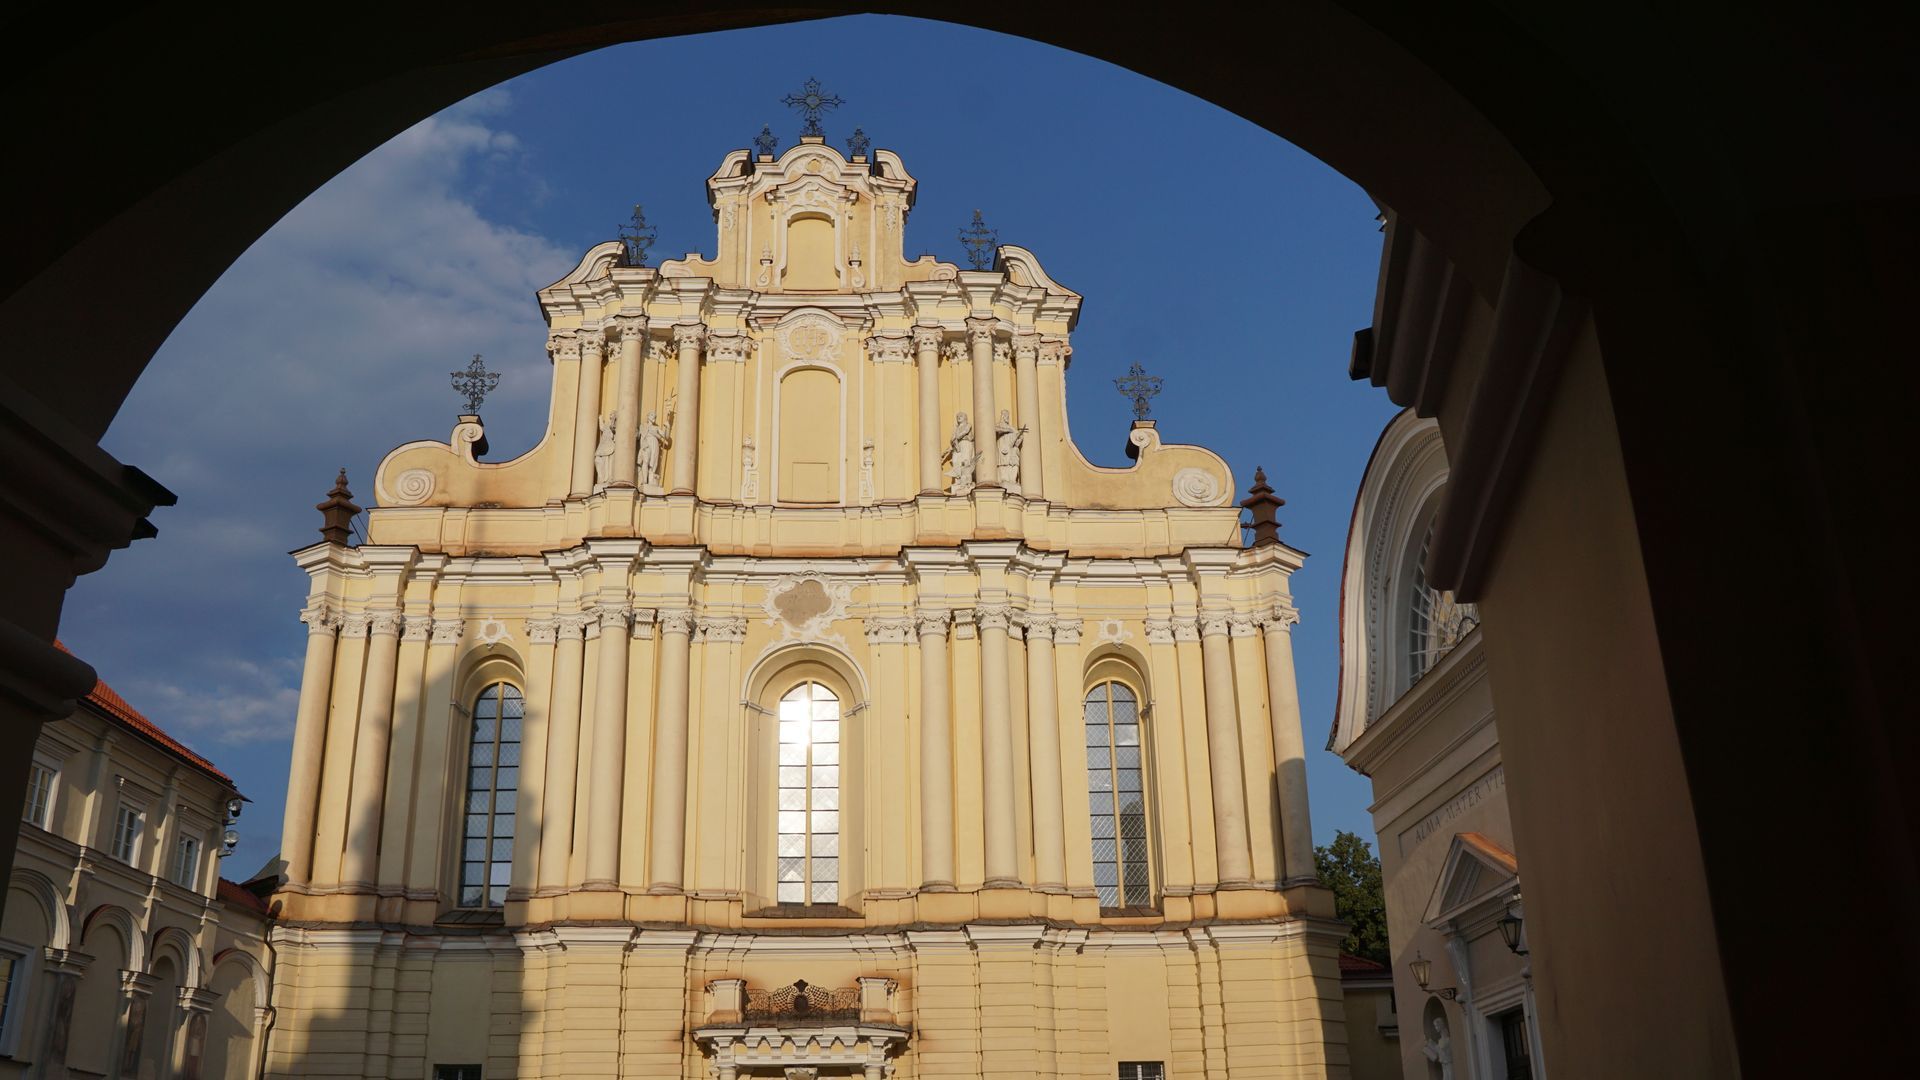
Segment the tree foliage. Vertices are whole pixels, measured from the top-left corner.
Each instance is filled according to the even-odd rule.
[[[1334,893],[1337,915],[1351,928],[1341,947],[1346,952],[1382,963],[1390,962],[1381,865],[1367,841],[1354,833],[1338,830],[1332,844],[1315,847],[1315,859],[1319,880]]]

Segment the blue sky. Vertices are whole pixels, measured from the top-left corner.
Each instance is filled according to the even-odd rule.
[[[1312,555],[1293,585],[1304,618],[1295,635],[1317,840],[1342,827],[1371,836],[1367,782],[1322,750],[1335,701],[1340,560],[1355,489],[1376,436],[1395,411],[1382,393],[1344,377],[1351,332],[1369,322],[1380,244],[1374,206],[1357,186],[1274,135],[1203,101],[1106,63],[1014,37],[910,18],[866,16],[611,47],[531,73],[461,103],[399,135],[316,192],[252,247],[176,329],[130,397],[105,446],[179,493],[180,505],[154,515],[161,534],[119,553],[71,592],[62,637],[138,708],[229,771],[252,800],[228,877],[246,877],[276,851],[302,649],[305,578],[285,554],[316,539],[317,503],[342,464],[367,503],[372,467],[394,444],[447,436],[459,405],[447,377],[477,351],[505,378],[485,408],[493,459],[509,458],[536,440],[547,412],[548,364],[534,290],[564,275],[588,246],[610,238],[637,201],[660,230],[656,257],[713,248],[703,183],[728,150],[746,146],[765,123],[789,146],[800,124],[778,100],[814,75],[848,102],[824,121],[836,147],[858,124],[921,182],[906,249],[960,260],[957,231],[978,207],[1003,241],[1032,249],[1055,279],[1086,296],[1067,387],[1072,431],[1095,463],[1121,466],[1130,405],[1111,384],[1135,360],[1167,380],[1153,406],[1164,440],[1200,442],[1224,454],[1243,490],[1258,463],[1283,498],[1283,538]]]

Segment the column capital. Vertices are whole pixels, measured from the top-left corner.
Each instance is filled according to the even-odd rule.
[[[659,612],[658,621],[663,633],[690,636],[695,626],[695,614],[689,609],[673,609]]]
[[[917,608],[913,616],[919,636],[946,636],[953,619],[953,612],[947,609],[931,608]]]
[[[620,632],[628,629],[633,610],[625,604],[597,604],[593,610],[592,614],[599,628],[604,632]]]
[[[310,635],[337,635],[341,628],[343,616],[339,610],[324,602],[310,605],[301,611],[298,618],[307,625]]]
[[[1047,336],[1041,338],[1038,348],[1038,362],[1042,365],[1065,365],[1073,349],[1064,337],[1055,337]]]
[[[1200,637],[1227,636],[1231,631],[1229,614],[1225,612],[1204,612],[1198,618]]]
[[[684,350],[689,348],[700,349],[706,341],[708,332],[706,325],[699,323],[677,323],[672,328],[672,337],[677,348]]]
[[[1286,604],[1276,604],[1272,608],[1253,617],[1254,623],[1267,632],[1282,632],[1289,633],[1292,625],[1299,623],[1301,617],[1298,610]]]
[[[640,640],[651,640],[654,636],[656,624],[658,620],[656,610],[651,608],[636,608],[633,612],[631,627],[631,637]]]
[[[557,616],[555,621],[558,625],[558,636],[563,639],[579,640],[583,638],[587,627],[596,623],[597,619],[594,615],[586,613],[570,613]]]
[[[1019,613],[1017,621],[1022,628],[1028,640],[1042,640],[1051,642],[1054,638],[1057,627],[1056,619],[1049,614]]]
[[[999,320],[991,316],[970,316],[965,321],[966,332],[970,343],[976,344],[992,341],[995,332],[999,326]]]
[[[1032,363],[1036,361],[1041,345],[1040,337],[1037,333],[1027,332],[1015,334],[1012,344],[1013,355],[1016,361],[1022,364]]]
[[[945,343],[942,349],[942,354],[949,363],[967,360],[972,355],[966,341],[957,340]]]
[[[866,342],[869,353],[876,363],[903,363],[910,359],[911,347],[911,339],[904,335],[890,334],[871,335]]]
[[[1080,644],[1084,626],[1083,620],[1075,619],[1056,618],[1054,629],[1054,640],[1059,644]]]
[[[645,343],[648,321],[644,315],[618,315],[613,318],[610,325],[613,335],[623,343],[636,342]]]
[[[365,612],[348,612],[341,615],[340,636],[347,638],[362,638],[367,636],[371,623],[371,616]]]
[[[914,347],[920,350],[937,349],[941,346],[944,336],[943,330],[936,326],[915,326],[912,330],[911,334]]]
[[[755,344],[752,338],[743,333],[712,333],[706,338],[708,360],[716,362],[742,362],[754,350]]]
[[[455,616],[443,618],[436,617],[432,624],[432,645],[457,645],[465,629],[465,619]]]
[[[705,642],[743,642],[746,634],[746,618],[736,616],[701,616],[695,620],[694,640]]]
[[[1149,618],[1144,621],[1147,640],[1150,644],[1169,644],[1174,642],[1174,623],[1172,619],[1156,618]]]
[[[870,645],[894,644],[904,644],[912,633],[914,628],[914,620],[904,617],[872,617],[865,620],[864,625],[865,636]]]
[[[397,609],[381,609],[368,613],[370,633],[375,636],[396,637],[400,634],[403,617]]]
[[[549,334],[547,346],[550,356],[556,361],[577,361],[580,357],[579,336],[573,331],[557,331]]]
[[[581,332],[577,337],[582,359],[598,361],[604,357],[606,342],[604,335],[598,331]]]
[[[529,618],[525,623],[530,644],[552,644],[556,642],[560,621],[556,618]]]
[[[143,972],[123,969],[118,972],[121,992],[129,996],[148,997],[159,982],[154,976]]]
[[[177,992],[178,1005],[189,1012],[206,1013],[211,1012],[220,995],[212,991],[196,987],[180,987]]]
[[[1252,637],[1257,635],[1258,631],[1256,617],[1251,615],[1235,614],[1227,616],[1231,637]]]
[[[993,345],[993,358],[996,363],[1008,363],[1012,358],[1012,351],[1011,346],[1008,342],[1001,340],[996,340]]]
[[[400,639],[404,642],[425,642],[429,640],[435,620],[426,615],[402,616],[403,624]]]

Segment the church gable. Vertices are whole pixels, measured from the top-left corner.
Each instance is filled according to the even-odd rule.
[[[1423,919],[1428,925],[1444,923],[1488,901],[1503,898],[1512,892],[1518,882],[1517,861],[1511,852],[1480,833],[1461,833],[1454,835]]]

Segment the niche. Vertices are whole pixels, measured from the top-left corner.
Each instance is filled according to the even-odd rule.
[[[840,502],[841,393],[839,379],[832,371],[819,368],[799,368],[785,375],[779,386],[778,502],[789,503],[833,504]]]
[[[786,259],[780,283],[783,289],[801,291],[834,291],[840,287],[834,223],[826,214],[806,213],[794,216],[787,222]]]

